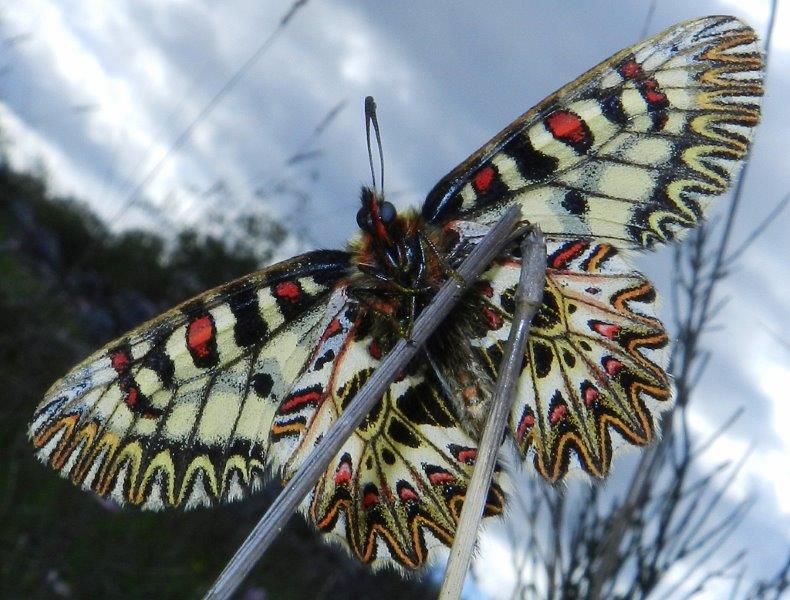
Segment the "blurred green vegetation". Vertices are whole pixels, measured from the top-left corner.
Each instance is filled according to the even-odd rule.
[[[163,309],[205,289],[254,270],[286,236],[282,226],[269,221],[260,229],[267,239],[235,243],[189,230],[168,241],[147,231],[110,232],[84,204],[74,199],[52,197],[42,177],[15,171],[0,160],[0,436],[0,598],[199,598],[278,492],[278,484],[243,503],[187,513],[145,513],[120,509],[76,488],[36,461],[25,433],[31,413],[48,386],[91,350]],[[238,598],[419,598],[436,596],[432,583],[414,578],[405,581],[391,571],[372,573],[338,549],[322,543],[299,516],[295,518],[240,591]]]

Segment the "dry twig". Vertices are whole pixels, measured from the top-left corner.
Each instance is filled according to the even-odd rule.
[[[515,298],[516,307],[505,351],[500,365],[497,385],[491,402],[490,411],[479,446],[475,467],[467,491],[448,563],[439,600],[456,600],[460,597],[469,567],[497,457],[512,402],[513,391],[523,364],[531,321],[541,304],[545,282],[546,262],[545,240],[540,230],[534,230],[522,241],[522,259],[520,279]]]

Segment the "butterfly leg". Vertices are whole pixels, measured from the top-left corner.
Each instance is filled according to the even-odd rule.
[[[417,294],[413,294],[409,296],[408,305],[408,311],[409,309],[407,324],[406,322],[404,339],[410,339],[412,334],[413,324],[416,318],[417,308]]]
[[[436,259],[444,275],[451,277],[460,285],[465,286],[466,283],[459,273],[453,268],[431,240],[426,236],[420,233],[420,243],[423,250],[427,249]]]
[[[362,297],[366,293],[379,295],[382,293],[379,289],[374,290],[363,288],[357,288],[355,294],[358,302],[372,313],[377,315],[387,322],[390,327],[393,327],[399,337],[406,338],[410,331],[410,325],[408,331],[399,319],[388,310],[389,306],[375,300]]]

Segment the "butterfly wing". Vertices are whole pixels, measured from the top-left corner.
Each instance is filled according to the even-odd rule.
[[[432,547],[451,543],[476,454],[476,444],[462,428],[424,359],[416,360],[390,385],[380,402],[345,443],[302,507],[310,521],[366,564],[395,564],[412,569],[425,565]],[[283,478],[288,479],[302,465],[318,441],[356,395],[380,363],[393,339],[371,333],[368,308],[351,301],[338,308],[328,323],[301,377],[296,381],[290,394],[279,404],[273,424],[271,452],[283,463]],[[496,483],[490,491],[486,514],[500,513],[505,499]]]
[[[531,458],[538,472],[552,482],[561,479],[570,469],[579,468],[598,478],[608,475],[612,454],[631,445],[644,445],[654,437],[659,414],[672,406],[667,368],[667,336],[655,313],[656,293],[649,281],[628,266],[613,246],[590,241],[547,238],[548,262],[543,302],[532,323],[528,345],[510,418],[510,430],[524,459]],[[496,379],[514,312],[514,297],[520,276],[521,258],[512,254],[501,258],[482,275],[465,310],[450,326],[469,340],[467,356],[444,361],[440,368],[450,388],[466,399],[485,398]],[[471,376],[460,380],[457,364],[463,364]]]
[[[699,223],[708,198],[724,191],[736,164],[744,155],[759,114],[761,60],[753,31],[731,17],[712,17],[683,24],[614,56],[533,108],[446,177],[429,194],[421,212],[429,224],[483,229],[513,203],[521,203],[524,216],[549,234],[550,259],[544,303],[535,319],[510,424],[520,449],[546,478],[557,480],[574,464],[597,476],[606,475],[612,453],[626,444],[644,444],[652,438],[658,412],[669,404],[664,331],[651,310],[655,295],[649,283],[622,262],[616,248],[647,248]],[[379,363],[388,341],[370,331],[367,308],[348,296],[345,280],[351,270],[348,253],[325,251],[303,255],[207,293],[160,316],[94,354],[55,384],[36,411],[30,433],[41,459],[70,479],[105,496],[147,508],[186,507],[238,499],[261,484],[268,465],[278,466],[284,479],[290,478]],[[410,569],[424,565],[432,546],[451,543],[476,451],[464,409],[479,407],[495,379],[512,312],[512,299],[519,272],[519,258],[511,255],[491,267],[478,285],[480,298],[461,307],[446,331],[474,330],[463,342],[442,345],[443,334],[391,385],[376,408],[348,440],[303,506],[308,518],[366,563],[395,562]],[[505,499],[495,482],[488,497],[487,514],[500,513]]]
[[[698,224],[710,199],[724,192],[746,152],[759,115],[759,99],[762,93],[762,61],[754,31],[734,17],[709,17],[686,22],[614,55],[528,111],[439,182],[428,195],[421,211],[426,221],[442,225],[457,218],[482,224],[494,222],[511,204],[521,203],[524,218],[540,226],[547,235],[568,238],[589,237],[619,248],[643,249],[672,239],[681,232]]]
[[[36,410],[29,432],[40,458],[75,483],[123,503],[155,509],[171,506],[186,508],[239,499],[262,484],[268,461],[268,436],[278,401],[287,394],[323,330],[325,318],[349,268],[349,255],[343,252],[321,251],[299,256],[208,292],[170,310],[97,351],[51,387]]]

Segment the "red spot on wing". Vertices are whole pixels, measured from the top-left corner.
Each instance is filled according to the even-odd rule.
[[[495,170],[491,165],[487,165],[478,171],[474,177],[472,182],[475,189],[478,193],[485,193],[493,181],[495,176]]]
[[[653,79],[647,79],[643,85],[643,94],[645,99],[649,104],[660,107],[666,107],[668,104],[668,99],[666,95],[659,90],[657,81]]]
[[[399,496],[402,502],[415,501],[419,499],[417,494],[409,487],[402,486],[399,491]]]
[[[634,79],[643,75],[643,70],[640,64],[632,59],[627,61],[620,66],[619,71],[622,77],[626,79]]]
[[[137,405],[139,398],[139,390],[135,387],[130,387],[127,391],[127,393],[124,399],[124,403],[131,408]]]
[[[295,409],[304,404],[315,404],[321,401],[322,393],[318,390],[310,390],[305,392],[295,394],[291,396],[280,406],[279,411],[281,414]]]
[[[496,330],[502,327],[503,320],[502,316],[487,306],[483,306],[482,311],[490,326],[491,330]]]
[[[113,369],[120,375],[127,371],[131,362],[131,358],[126,350],[118,350],[111,353],[110,358]]]
[[[602,360],[604,369],[608,375],[613,376],[618,374],[623,368],[623,363],[616,359],[612,357],[607,357]]]
[[[492,287],[488,282],[481,284],[480,289],[484,296],[485,296],[489,298],[493,297],[494,292]]]
[[[275,297],[292,302],[298,301],[302,292],[301,288],[298,283],[291,281],[284,281],[275,285],[274,292]]]
[[[458,460],[466,464],[474,464],[477,456],[477,450],[473,448],[469,448],[467,449],[463,449],[458,452],[457,457]]]
[[[529,428],[533,427],[535,423],[535,419],[533,414],[529,410],[522,418],[517,430],[518,439],[522,439]]]
[[[362,502],[363,508],[368,508],[376,504],[378,504],[379,500],[379,495],[377,491],[369,491],[364,494],[363,500]]]
[[[455,479],[453,475],[447,472],[443,471],[438,471],[428,475],[429,482],[433,485],[437,485],[441,483],[451,482]]]
[[[552,411],[550,415],[550,421],[552,425],[556,425],[558,423],[566,416],[568,412],[568,407],[564,404],[558,404]]]
[[[339,320],[336,316],[330,322],[323,334],[320,341],[325,341],[341,332],[343,328]]]
[[[211,352],[209,345],[213,340],[216,333],[214,322],[210,315],[203,315],[192,320],[189,324],[187,330],[187,344],[192,353],[199,358],[207,358]]]
[[[641,65],[632,58],[622,64],[619,68],[619,73],[627,80],[635,80],[637,87],[645,100],[652,109],[659,109],[666,108],[669,104],[667,96],[659,90],[659,84],[655,79],[646,77],[645,73]]]
[[[597,389],[591,385],[587,385],[583,391],[583,400],[586,406],[590,406],[599,399],[599,393]]]
[[[572,260],[582,254],[588,247],[588,243],[586,242],[578,241],[562,249],[551,258],[551,266],[556,269],[559,269],[567,266],[570,262]]]
[[[339,466],[334,476],[334,481],[336,485],[342,485],[349,482],[352,477],[352,473],[351,466],[346,462],[342,462]]]
[[[545,125],[554,137],[561,140],[573,143],[580,143],[587,139],[589,134],[584,122],[579,116],[569,111],[557,111],[549,115],[545,120]]]
[[[593,330],[599,334],[613,341],[620,331],[620,326],[614,324],[597,321],[591,321],[590,325]]]

